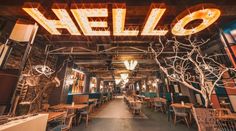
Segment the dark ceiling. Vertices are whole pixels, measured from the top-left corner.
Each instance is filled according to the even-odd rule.
[[[139,63],[135,71],[131,73],[135,79],[140,79],[149,76],[153,76],[158,69],[148,50],[148,47],[151,42],[156,42],[159,37],[145,37],[141,36],[135,37],[116,37],[112,36],[106,37],[102,37],[74,36],[68,34],[64,34],[59,36],[51,35],[44,29],[41,26],[36,39],[48,45],[50,50],[49,54],[54,55],[70,55],[78,65],[86,68],[91,72],[102,78],[110,79],[114,76],[119,76],[120,73],[127,72],[123,63],[124,60],[129,59],[136,59]],[[200,3],[212,3],[222,10],[222,14],[218,21],[207,29],[196,34],[195,36],[201,38],[209,38],[218,39],[218,31],[220,26],[233,20],[236,20],[236,0],[125,0],[100,0],[99,3],[108,3],[109,12],[108,25],[112,27],[111,13],[112,3],[126,3],[127,8],[126,21],[126,26],[137,26],[140,30],[143,25],[151,3],[165,3],[167,7],[167,10],[158,25],[165,25],[169,27],[172,22],[183,10]],[[29,0],[0,0],[0,19],[3,21],[16,21],[19,17],[27,20],[34,21],[31,17],[26,14],[22,9],[24,2],[29,2]],[[40,2],[50,15],[54,15],[50,9],[53,3],[58,2],[68,3],[68,7],[72,2],[87,3],[96,3],[97,0],[47,0],[34,0],[33,2]],[[171,50],[166,49],[163,54],[172,54]],[[173,34],[169,33],[164,38],[171,38]]]

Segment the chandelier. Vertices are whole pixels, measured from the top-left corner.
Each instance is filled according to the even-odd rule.
[[[128,78],[129,74],[125,73],[121,73],[123,74],[120,74],[122,80],[126,80]]]
[[[129,60],[131,61],[126,60],[125,59],[124,64],[127,70],[134,70],[137,64],[138,64],[137,60]]]
[[[115,82],[117,86],[121,81],[121,79],[115,79]]]

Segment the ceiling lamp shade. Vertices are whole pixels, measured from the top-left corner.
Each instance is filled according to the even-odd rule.
[[[131,61],[126,60],[125,62],[124,60],[124,64],[127,70],[134,70],[137,64],[138,64],[137,60],[129,60]]]

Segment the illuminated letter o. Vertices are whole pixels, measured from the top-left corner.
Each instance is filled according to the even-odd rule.
[[[194,34],[203,30],[208,27],[212,24],[220,17],[221,11],[219,9],[213,8],[206,8],[204,9],[198,10],[191,13],[185,16],[176,22],[177,23],[172,25],[174,25],[172,29],[172,34],[176,35],[177,36],[184,36]],[[195,20],[202,20],[200,24],[199,24],[195,27],[191,29],[185,29],[186,25]]]

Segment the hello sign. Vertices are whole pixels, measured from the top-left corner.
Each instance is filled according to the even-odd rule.
[[[57,29],[66,29],[72,35],[80,35],[84,34],[86,36],[110,36],[111,33],[109,29],[107,20],[108,14],[108,8],[107,4],[82,4],[72,3],[69,12],[66,4],[53,4],[52,9],[53,13],[56,15],[57,19],[49,19],[45,16],[48,15],[39,3],[24,3],[23,10],[35,20],[49,32],[53,35],[61,35],[61,32]],[[113,4],[112,11],[112,30],[113,28],[112,36],[138,36],[139,34],[142,36],[163,36],[168,33],[168,29],[164,28],[156,29],[158,23],[164,14],[167,9],[164,4],[152,3],[146,18],[142,30],[138,30],[134,28],[125,27],[126,8],[125,4]],[[179,20],[175,20],[170,24],[172,25],[171,32],[173,35],[180,36],[184,36],[194,34],[201,31],[205,29],[211,25],[220,17],[221,11],[217,8],[211,5],[207,4],[196,5],[185,10],[175,18]],[[199,24],[190,29],[185,27],[190,23],[197,20],[201,20]],[[73,16],[78,25],[81,30],[81,33],[72,19],[71,16]]]

